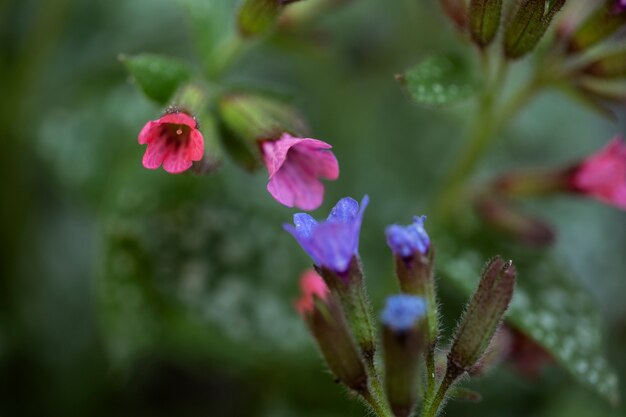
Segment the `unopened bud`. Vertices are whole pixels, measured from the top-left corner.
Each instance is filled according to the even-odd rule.
[[[438,330],[438,318],[433,267],[434,263],[434,250],[424,226],[426,216],[416,216],[413,223],[407,226],[393,225],[387,227],[385,231],[387,242],[395,257],[395,268],[401,291],[406,294],[424,297],[427,301],[428,312],[427,316],[428,342],[432,344],[436,341]]]
[[[477,45],[483,48],[490,44],[496,35],[500,25],[501,14],[502,10],[502,0],[471,0],[469,8],[470,27],[470,31],[472,38]]]
[[[626,77],[626,49],[614,52],[596,60],[589,64],[583,71],[592,75],[603,78],[615,78]]]
[[[225,95],[218,100],[218,108],[226,147],[232,157],[245,167],[249,169],[254,169],[262,166],[260,148],[260,142],[267,140],[275,140],[281,137],[285,132],[297,137],[306,137],[307,129],[301,117],[295,109],[281,102],[263,96],[245,93]]]
[[[365,367],[348,327],[341,307],[335,298],[329,291],[324,281],[316,272],[311,270],[304,273],[301,279],[302,296],[296,303],[296,308],[306,321],[330,370],[340,382],[357,392],[364,392],[367,386],[367,375]]]
[[[626,24],[626,8],[621,4],[621,0],[606,0],[604,5],[601,6],[595,11],[573,32],[568,45],[568,52],[575,52],[589,48],[608,38]]]
[[[420,297],[405,295],[388,297],[386,306],[382,314],[384,359],[385,369],[385,387],[389,402],[396,417],[406,417],[410,415],[417,401],[419,377],[419,362],[424,349],[425,342],[421,328],[421,323],[426,313],[426,301]]]
[[[468,304],[456,330],[451,349],[448,355],[448,374],[457,376],[474,367],[484,354],[496,331],[511,301],[514,289],[516,277],[516,271],[511,261],[505,262],[501,257],[497,257],[488,263],[483,273],[478,287]]]
[[[504,49],[506,57],[510,59],[517,59],[525,55],[534,49],[541,39],[557,13],[565,4],[565,0],[556,0],[547,5],[545,0],[523,0],[519,5],[516,11],[507,26],[504,39]]]

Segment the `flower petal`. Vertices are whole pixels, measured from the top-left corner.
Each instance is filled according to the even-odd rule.
[[[293,217],[294,224],[297,231],[300,235],[306,238],[310,238],[312,236],[313,230],[319,223],[311,216],[305,213],[296,213]]]
[[[283,165],[280,170],[270,177],[267,187],[268,192],[278,201],[282,204],[288,207],[297,207],[303,210],[313,210],[319,207],[323,201],[324,187],[322,183],[302,166],[296,162],[288,160]]]
[[[355,217],[359,210],[359,205],[357,201],[349,197],[345,197],[340,200],[333,208],[330,213],[327,219],[329,221],[333,221],[337,222],[348,223],[352,221]]]
[[[140,132],[138,136],[138,140],[139,144],[146,144],[151,142],[157,137],[159,133],[157,128],[161,125],[156,121],[148,121],[144,126]]]
[[[280,140],[262,142],[263,157],[267,167],[270,177],[276,174],[275,173],[279,171],[287,159],[288,151],[295,145],[303,139],[295,138],[286,133],[281,136]]]
[[[160,167],[167,156],[170,150],[170,148],[165,138],[159,136],[154,139],[149,143],[145,152],[143,158],[142,162],[144,167],[148,169],[156,169]]]
[[[192,129],[190,133],[190,137],[188,145],[188,153],[187,157],[192,161],[197,161],[201,160],[204,155],[204,139],[201,132],[196,129]]]
[[[174,151],[167,154],[163,163],[164,170],[172,174],[177,174],[187,170],[192,166],[192,161],[187,158],[187,153],[186,148],[181,146]]]
[[[164,115],[158,119],[157,123],[162,124],[171,124],[186,125],[193,129],[197,129],[197,123],[195,119],[190,115],[184,112],[179,112],[175,113],[168,113]]]

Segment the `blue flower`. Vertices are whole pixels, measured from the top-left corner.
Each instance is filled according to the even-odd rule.
[[[387,242],[389,246],[395,254],[404,258],[411,257],[416,251],[424,255],[428,252],[430,245],[430,239],[424,227],[426,216],[415,216],[413,223],[407,226],[393,225],[387,227],[385,231]]]
[[[381,319],[384,324],[395,331],[406,331],[413,327],[418,320],[425,316],[426,312],[426,301],[421,297],[409,295],[395,295],[387,298],[387,302],[382,314]]]
[[[344,273],[348,268],[351,260],[358,252],[359,237],[363,213],[370,199],[366,195],[362,201],[360,207],[357,201],[348,197],[341,199],[331,211],[326,221],[318,222],[309,215],[304,213],[295,214],[293,219],[294,225],[288,224],[284,225],[285,230],[292,234],[304,250],[318,266],[322,266],[338,273]]]

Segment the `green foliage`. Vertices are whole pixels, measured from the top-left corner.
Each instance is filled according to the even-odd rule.
[[[126,65],[127,70],[139,87],[147,97],[162,105],[167,104],[168,100],[172,97],[180,85],[191,78],[192,72],[191,68],[185,63],[176,59],[164,56],[153,54],[142,54],[138,55],[132,56],[121,55],[120,60]]]
[[[461,58],[453,56],[430,56],[402,75],[397,78],[403,84],[413,99],[419,104],[430,106],[440,106],[457,103],[472,96],[476,91],[477,85],[473,80],[468,65]]]

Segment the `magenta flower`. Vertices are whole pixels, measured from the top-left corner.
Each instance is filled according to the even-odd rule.
[[[623,12],[626,11],[626,0],[615,0],[614,3],[614,12],[618,14]]]
[[[202,159],[204,152],[204,139],[197,127],[197,122],[193,117],[183,112],[175,112],[167,113],[157,120],[148,122],[140,132],[138,138],[139,144],[148,144],[147,148],[143,157],[143,166],[148,169],[156,169],[163,165],[164,170],[173,174],[180,173],[192,167],[192,162]]]
[[[331,150],[331,145],[319,140],[308,138],[297,138],[285,133],[276,141],[262,141],[261,146],[264,160],[269,173],[269,178],[267,189],[276,200],[287,207],[295,207],[305,210],[313,210],[319,207],[323,201],[324,191],[324,185],[318,178],[333,180],[339,177],[339,169],[337,159]]]
[[[601,201],[619,208],[626,210],[626,144],[621,136],[617,136],[604,148],[597,153],[587,158],[573,170],[573,174],[571,178],[571,186],[576,191],[593,197]]]

